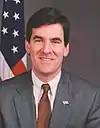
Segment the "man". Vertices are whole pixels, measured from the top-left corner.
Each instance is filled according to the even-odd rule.
[[[26,38],[25,45],[27,53],[30,55],[32,63],[32,70],[19,76],[13,78],[5,81],[1,83],[0,88],[0,122],[1,128],[59,128],[100,128],[100,90],[94,86],[91,85],[87,82],[82,79],[64,71],[62,67],[63,56],[64,57],[68,56],[69,50],[69,22],[67,18],[58,10],[50,7],[44,7],[32,15],[27,24],[26,31]],[[42,100],[44,92],[41,88],[42,84],[49,84],[50,89],[45,95],[46,99]]]

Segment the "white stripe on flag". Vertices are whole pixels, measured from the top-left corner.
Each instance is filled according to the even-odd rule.
[[[6,61],[1,52],[0,50],[0,76],[2,80],[8,79],[14,76],[11,70],[6,62]]]
[[[22,60],[26,68],[27,68],[27,53],[26,53],[21,60]]]

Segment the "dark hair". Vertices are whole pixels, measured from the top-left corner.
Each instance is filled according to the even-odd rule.
[[[36,28],[41,26],[44,25],[48,25],[52,24],[59,23],[62,25],[64,33],[64,37],[65,47],[68,43],[69,39],[69,33],[70,25],[68,20],[66,16],[65,16],[58,10],[54,8],[50,7],[45,7],[36,12],[29,18],[26,28],[26,38],[29,42],[30,40],[30,39],[32,32],[32,28]]]

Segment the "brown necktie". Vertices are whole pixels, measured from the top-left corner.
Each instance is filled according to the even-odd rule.
[[[37,124],[37,128],[48,128],[49,123],[51,115],[51,109],[50,102],[48,96],[48,90],[50,90],[50,88],[49,84],[44,84],[42,85],[43,93],[43,94],[39,102],[38,107],[38,115]]]

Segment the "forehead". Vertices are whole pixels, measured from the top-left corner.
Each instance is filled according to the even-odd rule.
[[[52,24],[50,25],[44,25],[36,28],[32,28],[32,33],[33,37],[35,35],[46,37],[44,36],[49,37],[58,37],[63,38],[64,35],[62,26],[59,24]]]

